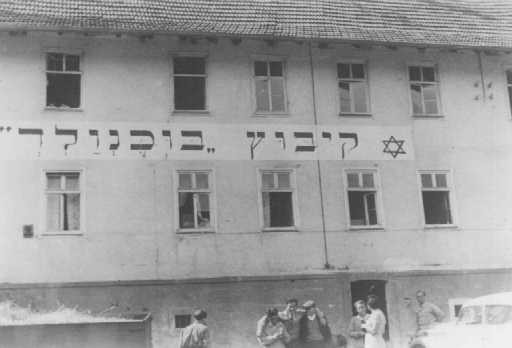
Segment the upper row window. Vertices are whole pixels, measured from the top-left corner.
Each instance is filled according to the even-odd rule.
[[[76,54],[70,54],[51,52],[46,54],[46,73],[47,81],[46,106],[62,108],[81,108],[81,85],[82,73],[80,69],[80,56]],[[206,93],[206,82],[207,78],[205,57],[188,57],[181,56],[173,58],[174,109],[178,111],[203,111],[207,110]],[[256,109],[256,113],[286,113],[287,105],[285,82],[285,63],[280,60],[256,60],[254,64],[254,76]],[[368,114],[370,110],[367,70],[365,64],[359,63],[338,63],[337,68],[338,89],[341,114]],[[440,115],[439,89],[437,76],[435,68],[431,66],[409,66],[408,71],[413,115]],[[509,71],[507,78],[509,89],[512,89],[512,75]]]
[[[81,103],[80,97],[81,95],[81,83],[80,56],[75,54],[51,53],[47,53],[46,58],[46,76],[47,80],[46,95],[46,107],[79,108]]]

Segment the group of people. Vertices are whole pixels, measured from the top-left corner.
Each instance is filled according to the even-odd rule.
[[[335,346],[340,347],[358,348],[386,348],[384,337],[386,326],[386,318],[382,310],[378,308],[378,299],[376,295],[370,294],[365,301],[359,300],[354,303],[355,314],[351,319],[348,329],[348,341],[343,335],[333,336],[325,314],[317,307],[314,301],[308,300],[300,307],[298,300],[294,298],[286,300],[286,307],[281,311],[274,307],[268,309],[263,317],[257,321],[256,337],[261,346],[268,348],[326,348]],[[207,316],[206,311],[201,309],[193,312],[194,322],[181,331],[179,348],[210,348],[210,337],[208,327],[205,321]],[[416,294],[418,305],[414,312],[415,317],[414,324],[415,329],[410,333],[411,339],[421,334],[434,323],[442,321],[444,314],[435,304],[426,301],[426,292],[420,289]],[[406,306],[412,310],[411,303],[406,301]]]
[[[324,348],[336,346],[343,347],[347,345],[347,341],[341,334],[333,338],[326,316],[316,306],[314,301],[308,300],[299,308],[297,299],[289,299],[284,310],[279,312],[277,308],[270,308],[264,316],[258,321],[256,335],[259,342],[263,347],[270,348]],[[369,295],[366,302],[361,299],[355,303],[357,315],[352,318],[349,328],[349,344],[355,348],[385,348],[384,334],[386,325],[386,319],[384,314],[377,306],[378,299],[376,295]]]

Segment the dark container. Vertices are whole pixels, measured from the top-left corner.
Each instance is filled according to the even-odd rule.
[[[10,325],[0,326],[0,348],[122,348],[151,348],[151,314],[131,315],[128,321],[113,321],[82,323],[69,323],[18,325]]]

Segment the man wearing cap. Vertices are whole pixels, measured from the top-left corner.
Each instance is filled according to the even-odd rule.
[[[180,337],[180,341],[179,348],[208,348],[210,345],[209,329],[205,321],[207,314],[205,310],[200,309],[193,311],[194,322],[182,330]]]
[[[307,313],[301,318],[299,328],[300,326],[300,336],[303,348],[326,348],[331,339],[330,329],[323,313],[318,310],[314,301],[310,300],[304,303],[303,306]]]
[[[298,348],[300,343],[299,331],[299,324],[301,319],[305,314],[305,310],[298,307],[298,300],[294,298],[286,300],[286,307],[284,311],[279,312],[279,316],[283,322],[285,326],[290,337],[289,341],[286,344],[286,348]]]

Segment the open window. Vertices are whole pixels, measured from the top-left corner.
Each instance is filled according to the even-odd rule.
[[[82,73],[80,69],[80,55],[74,54],[69,54],[54,52],[50,52],[46,54],[46,77],[47,81],[46,94],[46,106],[58,108],[80,108],[81,104],[81,83]]]
[[[422,199],[424,212],[425,222],[426,225],[449,225],[453,224],[453,220],[451,208],[451,196],[450,179],[447,172],[434,171],[434,172],[420,172]]]
[[[288,229],[294,227],[296,223],[294,211],[294,192],[295,190],[292,178],[292,171],[265,171],[261,171],[261,188],[263,216],[263,227],[268,230],[279,229]]]
[[[178,199],[179,229],[181,232],[192,231],[213,231],[213,226],[212,198],[213,192],[211,182],[211,171],[178,171]]]
[[[351,227],[375,227],[381,225],[381,218],[379,210],[379,192],[376,177],[376,172],[369,170],[351,170],[346,172],[347,193],[350,224]]]

